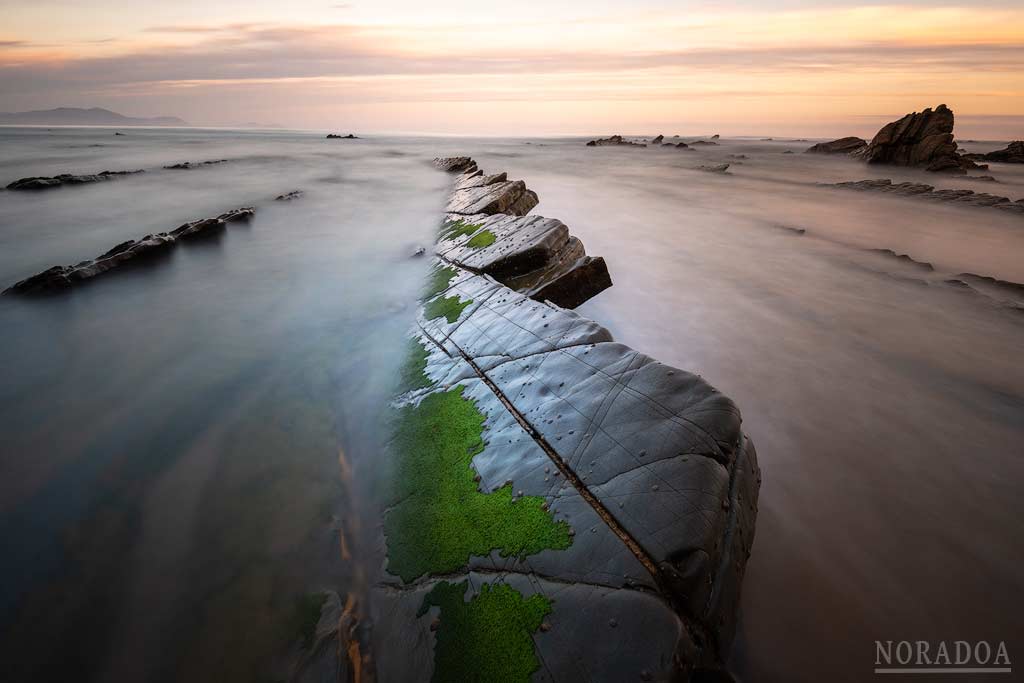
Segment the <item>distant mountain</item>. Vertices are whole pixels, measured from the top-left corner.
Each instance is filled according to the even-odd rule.
[[[166,116],[145,118],[128,117],[115,112],[100,108],[72,108],[62,107],[56,109],[9,113],[0,113],[0,125],[85,125],[108,126],[186,126],[190,124],[179,118]]]

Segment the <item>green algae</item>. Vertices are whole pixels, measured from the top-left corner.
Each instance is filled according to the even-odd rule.
[[[450,324],[457,321],[462,312],[468,305],[472,303],[472,300],[460,301],[459,296],[449,296],[451,297],[438,298],[428,303],[424,307],[424,316],[426,320],[430,320],[444,316]]]
[[[514,497],[511,484],[490,493],[479,492],[470,461],[485,448],[482,434],[485,417],[473,402],[463,396],[464,386],[429,395],[417,405],[399,409],[391,448],[398,458],[395,497],[399,501],[385,516],[389,571],[407,582],[426,574],[450,573],[466,566],[471,556],[487,556],[495,549],[503,556],[525,557],[547,549],[565,549],[571,544],[570,529],[565,521],[555,522],[539,496]]]
[[[430,607],[437,606],[441,611],[439,625],[436,633],[434,683],[502,682],[527,683],[540,665],[535,652],[532,637],[551,610],[551,601],[539,593],[525,599],[520,593],[504,583],[484,584],[479,593],[466,602],[464,596],[469,582],[456,583],[440,582],[424,597],[418,616],[425,614]]]
[[[475,248],[482,248],[492,245],[496,240],[494,233],[489,230],[484,230],[476,235],[466,243],[468,247]]]
[[[422,299],[426,300],[444,291],[448,286],[452,278],[457,275],[457,271],[451,266],[445,266],[435,265],[428,279],[427,284]]]
[[[319,621],[322,608],[328,597],[326,593],[309,593],[301,596],[295,600],[291,620],[291,626],[292,632],[298,634],[305,649],[309,649],[313,645],[317,625]]]
[[[399,390],[403,392],[429,387],[433,384],[425,372],[427,364],[428,353],[425,347],[413,338],[410,342],[405,361],[400,369],[400,381]]]
[[[443,224],[439,233],[439,237],[443,240],[448,240],[463,236],[467,236],[471,235],[479,229],[483,225],[480,223],[468,223],[460,219],[461,220],[449,221]]]

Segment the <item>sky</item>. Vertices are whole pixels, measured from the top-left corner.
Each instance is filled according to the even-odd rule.
[[[268,125],[367,133],[399,132],[478,135],[653,134],[796,135],[818,137],[873,133],[881,124],[908,112],[947,103],[956,113],[959,137],[1024,138],[1024,2],[999,0],[873,2],[842,0],[713,3],[657,0],[519,0],[510,4],[469,0],[276,0],[173,0],[0,0],[0,111],[100,106],[133,116],[176,115],[196,125]]]

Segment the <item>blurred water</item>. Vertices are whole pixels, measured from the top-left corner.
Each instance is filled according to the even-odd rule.
[[[416,244],[430,244],[442,207],[448,180],[431,167],[426,146],[367,141],[328,141],[315,134],[134,130],[115,138],[110,130],[9,129],[0,133],[0,182],[28,175],[147,168],[147,173],[99,184],[30,193],[0,193],[0,281],[3,287],[50,265],[72,263],[98,255],[117,243],[241,206],[256,206],[253,222],[231,224],[221,238],[182,245],[161,261],[107,274],[70,293],[42,298],[0,297],[0,434],[0,536],[3,540],[0,603],[5,680],[258,680],[275,672],[273,660],[296,634],[287,629],[297,597],[314,589],[346,590],[354,568],[340,557],[338,531],[353,513],[354,498],[372,493],[379,462],[379,418],[391,385],[426,264],[410,257]],[[224,158],[231,162],[188,171],[159,170],[168,163]],[[294,202],[274,202],[273,197],[298,188],[306,194]],[[357,473],[347,484],[341,478],[339,456]]]
[[[542,200],[535,213],[564,220],[593,254],[606,256],[615,286],[579,309],[612,329],[616,338],[668,363],[700,373],[739,403],[765,472],[757,535],[744,589],[742,625],[732,664],[748,681],[862,680],[871,675],[875,639],[1006,640],[1012,657],[1024,632],[1021,480],[1024,473],[1024,319],[1018,294],[982,285],[970,290],[943,282],[963,271],[1024,283],[1024,219],[992,209],[958,207],[818,187],[816,183],[886,177],[1023,197],[1024,170],[995,165],[996,185],[860,166],[851,160],[786,154],[810,143],[729,140],[700,150],[585,148],[579,140],[385,139],[325,141],[320,133],[199,131],[0,130],[0,183],[29,175],[143,168],[156,170],[103,184],[32,194],[0,193],[0,285],[44,269],[94,256],[122,241],[244,205],[258,206],[252,225],[232,225],[218,242],[183,246],[161,263],[104,277],[66,296],[27,300],[0,297],[0,431],[0,536],[4,541],[0,602],[5,662],[44,681],[72,672],[81,680],[259,680],[294,597],[314,585],[344,590],[354,569],[338,557],[337,532],[385,465],[377,456],[376,428],[425,266],[408,258],[415,244],[429,244],[448,182],[425,162],[435,155],[472,154],[485,170],[524,179]],[[159,171],[164,164],[224,158],[231,162],[192,171]],[[889,249],[935,265],[932,271],[870,250]],[[718,161],[734,163],[726,177],[693,170]],[[291,204],[270,201],[275,195],[301,187],[307,196]],[[357,473],[348,483],[339,476],[339,450]]]

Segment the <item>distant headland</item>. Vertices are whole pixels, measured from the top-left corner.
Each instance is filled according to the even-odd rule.
[[[189,126],[187,122],[177,117],[167,116],[150,117],[146,118],[130,117],[102,108],[77,108],[61,107],[54,109],[7,113],[0,112],[0,125],[58,125],[131,126]]]

